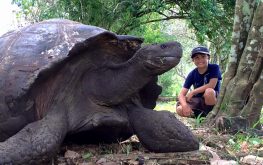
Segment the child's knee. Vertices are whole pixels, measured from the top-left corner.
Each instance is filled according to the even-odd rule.
[[[204,97],[210,97],[208,98],[215,97],[216,97],[216,94],[215,90],[211,88],[208,88],[205,90]]]
[[[211,88],[207,88],[205,91],[204,96],[206,106],[207,105],[215,105],[217,100],[216,95],[216,94],[215,90]]]

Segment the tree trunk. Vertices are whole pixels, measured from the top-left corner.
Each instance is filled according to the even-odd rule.
[[[263,54],[262,46],[263,40],[263,2],[256,0],[237,0],[236,3],[234,24],[233,28],[231,52],[228,65],[227,70],[224,76],[223,82],[217,104],[209,117],[210,124],[214,124],[217,118],[221,116],[225,116],[232,117],[241,116],[247,119],[250,127],[258,123],[263,102],[263,62],[262,58]]]

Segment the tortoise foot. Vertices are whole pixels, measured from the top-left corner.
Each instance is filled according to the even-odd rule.
[[[144,147],[153,152],[181,152],[197,150],[199,149],[199,144],[198,140],[188,128],[181,122],[171,113],[167,111],[156,111],[148,109],[142,108],[135,108],[129,110],[129,119],[135,133],[138,137]]]

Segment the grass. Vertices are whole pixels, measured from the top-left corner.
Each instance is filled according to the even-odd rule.
[[[195,120],[195,126],[193,127],[200,127],[203,122],[205,121],[205,117],[202,117],[200,113]]]
[[[92,153],[88,152],[82,155],[82,157],[83,159],[90,160],[93,155]]]
[[[157,102],[157,104],[155,108],[155,110],[158,110],[156,111],[161,110],[167,110],[173,113],[176,112],[176,101],[173,101],[169,102]]]
[[[155,110],[159,111],[162,110],[167,110],[173,113],[176,113],[176,101],[171,101],[169,102],[157,102],[157,104],[155,108]],[[263,123],[263,107],[261,111],[261,116],[259,121],[262,125]],[[203,118],[198,119],[198,118],[196,119],[201,121],[197,121],[197,123],[201,123],[203,120]]]
[[[229,140],[226,147],[232,150],[232,151],[239,152],[250,152],[257,149],[258,148],[263,145],[263,139],[260,137],[255,136],[247,135],[240,133],[236,133],[238,134],[233,135]]]

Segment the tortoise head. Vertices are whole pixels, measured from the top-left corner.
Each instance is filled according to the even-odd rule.
[[[136,52],[136,57],[138,57],[143,64],[145,68],[151,71],[152,73],[157,74],[161,74],[177,65],[180,62],[180,58],[182,57],[182,48],[180,43],[176,42],[166,42],[168,43],[157,44],[147,45],[143,47]]]

